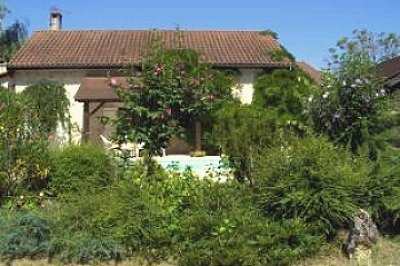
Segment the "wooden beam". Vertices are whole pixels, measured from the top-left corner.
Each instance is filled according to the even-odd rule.
[[[83,121],[83,129],[82,136],[83,142],[87,143],[89,139],[90,133],[90,105],[89,101],[85,101],[84,104]]]
[[[195,149],[196,151],[200,151],[202,148],[202,134],[201,129],[202,131],[201,122],[197,120],[195,122]]]
[[[102,102],[101,102],[90,112],[90,116],[91,116],[101,108],[105,103],[103,100]]]

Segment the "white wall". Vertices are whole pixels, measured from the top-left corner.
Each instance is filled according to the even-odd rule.
[[[6,63],[0,63],[0,75],[3,77],[0,77],[0,87],[5,88],[9,87],[8,86],[9,78],[7,74],[6,76],[7,72],[7,67]]]
[[[85,71],[81,70],[25,70],[23,71],[16,71],[14,75],[14,80],[16,92],[21,92],[28,86],[37,82],[44,79],[49,80],[57,81],[63,83],[67,92],[67,96],[70,102],[70,109],[71,121],[73,126],[72,131],[72,141],[79,141],[81,136],[81,132],[83,128],[83,103],[77,102],[74,99],[74,97],[79,88],[83,78],[85,77]]]
[[[9,81],[9,77],[7,76],[3,77],[0,77],[0,87],[3,88],[8,88]]]
[[[240,74],[238,78],[238,82],[239,84],[233,88],[232,87],[232,92],[234,96],[238,98],[243,104],[250,104],[252,101],[253,94],[254,90],[253,85],[255,79],[257,75],[258,71],[257,69],[240,69],[239,72]]]

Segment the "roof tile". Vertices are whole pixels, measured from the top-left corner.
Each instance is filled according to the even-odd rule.
[[[209,62],[216,66],[237,67],[241,66],[254,67],[272,67],[289,66],[289,61],[278,62],[271,59],[269,52],[276,49],[280,49],[279,43],[270,36],[261,34],[256,31],[177,31],[160,30],[156,31],[144,30],[89,30],[87,31],[42,31],[36,32],[10,61],[8,65],[8,69],[65,68],[118,68],[126,64],[140,64],[147,45],[153,39],[161,37],[167,46],[171,47],[180,41],[182,47],[194,49],[199,52],[203,61]]]

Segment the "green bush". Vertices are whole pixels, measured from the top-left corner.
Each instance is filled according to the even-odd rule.
[[[269,265],[284,265],[317,250],[321,244],[321,238],[314,235],[314,229],[307,226],[299,220],[293,220],[282,222],[273,222],[263,216],[254,204],[251,189],[234,182],[216,183],[208,179],[200,180],[189,173],[182,175],[164,173],[163,177],[156,180],[148,178],[136,164],[137,169],[132,172],[131,177],[120,180],[109,189],[100,191],[94,194],[80,197],[64,196],[49,214],[61,232],[57,234],[56,239],[63,239],[55,256],[64,256],[70,261],[83,261],[75,251],[80,247],[80,235],[91,236],[98,249],[102,248],[97,241],[107,239],[107,247],[113,247],[108,252],[110,258],[140,256],[151,262],[172,259],[180,265]],[[94,253],[86,252],[84,258],[95,258]]]
[[[71,233],[63,234],[58,232],[52,237],[51,246],[50,244],[49,254],[52,258],[65,263],[77,263],[81,264],[86,263],[93,263],[99,261],[112,261],[110,260],[118,261],[124,258],[125,254],[125,250],[120,244],[116,243],[112,237],[104,237],[100,238],[92,235],[92,234],[82,231],[78,233]]]
[[[310,130],[308,126],[308,98],[315,92],[316,87],[309,77],[299,69],[296,68],[292,70],[279,69],[267,74],[262,75],[255,80],[254,88],[253,103],[250,105],[242,105],[232,102],[225,104],[216,112],[214,120],[213,132],[212,133],[217,140],[211,141],[221,145],[223,152],[229,156],[231,166],[235,171],[235,175],[240,180],[251,179],[252,170],[251,172],[252,159],[250,155],[254,156],[261,149],[276,146],[281,146],[288,142],[290,138],[294,136],[301,137],[309,134]]]
[[[191,214],[191,216],[184,219],[185,225],[184,230],[189,230],[187,241],[178,246],[180,253],[178,260],[180,265],[287,265],[303,257],[308,256],[318,251],[322,244],[322,238],[314,233],[314,229],[298,219],[290,219],[283,221],[275,222],[271,221],[260,215],[259,211],[246,205],[232,210],[214,214],[214,216],[198,216],[197,212]]]
[[[104,188],[110,186],[116,177],[116,168],[112,158],[107,154],[103,148],[94,146],[84,145],[79,146],[75,145],[61,149],[53,154],[52,167],[49,175],[50,181],[50,188],[57,193],[63,193],[90,190]]]
[[[49,159],[48,144],[47,139],[41,138],[38,132],[36,117],[30,108],[30,104],[21,94],[17,94],[8,90],[0,89],[0,188],[0,200],[7,200],[11,197],[15,197],[31,195],[38,195],[42,189],[46,188]]]
[[[285,69],[280,69],[274,70],[270,73],[262,75],[255,80],[254,87],[254,104],[266,108],[276,110],[279,114],[287,119],[303,121],[307,120],[306,111],[309,97],[317,91],[316,86],[310,77],[300,69],[297,67],[291,70]]]
[[[49,221],[37,214],[31,211],[29,212],[20,212],[2,211],[0,219],[0,257],[9,259],[22,258],[24,257],[33,258],[39,257],[47,255],[50,248],[50,242],[52,225]]]
[[[368,195],[370,198],[370,208],[374,216],[375,220],[379,225],[381,230],[387,231],[389,233],[400,233],[400,150],[395,148],[391,149],[388,149],[383,152],[377,161],[374,168],[370,182],[368,184]]]
[[[221,145],[223,153],[229,156],[230,167],[234,169],[236,178],[239,180],[251,179],[251,169],[250,154],[256,152],[260,149],[276,145],[280,145],[282,129],[276,113],[272,111],[268,112],[264,108],[248,105],[239,105],[236,103],[228,103],[223,106],[216,114],[215,122],[212,135],[216,138],[215,142]]]
[[[367,207],[367,201],[363,196],[369,179],[370,167],[364,160],[352,157],[348,152],[334,146],[325,139],[314,137],[309,137],[292,143],[290,146],[268,149],[264,151],[255,163],[254,171],[257,193],[257,201],[267,215],[277,219],[300,218],[308,222],[318,224],[328,234],[339,228],[346,226],[351,220],[352,215],[357,207]]]

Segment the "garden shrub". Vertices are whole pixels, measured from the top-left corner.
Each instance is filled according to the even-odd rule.
[[[381,155],[374,166],[374,168],[370,182],[368,184],[368,197],[370,197],[370,208],[375,219],[374,218],[381,230],[390,233],[400,233],[400,150],[396,148],[392,148],[390,149],[386,149]]]
[[[46,256],[50,247],[52,226],[51,222],[32,211],[24,212],[2,211],[0,219],[0,257],[10,259],[21,258],[25,257],[34,258]]]
[[[0,196],[3,201],[16,198],[16,197],[29,195],[34,196],[38,196],[41,191],[47,187],[47,176],[49,168],[49,161],[48,144],[47,139],[40,138],[40,134],[37,134],[36,123],[36,117],[32,113],[26,98],[21,95],[8,90],[0,89]]]
[[[78,233],[72,233],[64,230],[61,234],[57,232],[52,238],[51,245],[50,244],[49,255],[54,259],[66,263],[77,263],[81,264],[90,263],[94,263],[100,261],[119,261],[125,257],[125,251],[123,246],[115,242],[115,240],[111,237],[97,237],[92,234],[82,231]]]
[[[251,189],[236,182],[216,183],[209,179],[200,180],[187,171],[184,175],[164,172],[163,177],[156,180],[147,178],[140,166],[134,165],[135,169],[131,175],[119,180],[110,188],[79,197],[63,196],[48,214],[58,228],[53,237],[56,243],[53,257],[69,261],[82,262],[95,259],[95,253],[99,252],[100,259],[105,258],[118,259],[138,256],[152,262],[164,260],[172,260],[180,265],[273,265],[284,265],[317,250],[321,244],[321,238],[314,234],[314,229],[297,219],[284,222],[271,221],[263,216],[254,203]],[[77,251],[81,246],[81,242],[89,243],[90,247],[82,252],[83,256]],[[102,253],[96,250],[107,250]]]
[[[335,147],[324,138],[314,137],[309,137],[294,142],[287,146],[278,147],[264,150],[255,162],[254,171],[257,193],[257,201],[266,215],[279,219],[300,218],[320,226],[324,232],[328,234],[333,232],[337,229],[346,226],[351,220],[353,212],[359,207],[367,208],[367,199],[363,198],[369,178],[370,168],[367,162],[359,158],[355,158],[345,150]]]
[[[391,33],[385,33],[375,34],[366,30],[354,30],[352,36],[343,38],[338,41],[335,48],[330,49],[331,57],[328,64],[328,71],[323,74],[323,86],[317,98],[313,101],[311,113],[315,130],[328,136],[330,140],[350,150],[355,154],[363,154],[374,160],[379,156],[379,151],[385,147],[388,140],[384,138],[388,130],[398,126],[398,114],[393,111],[393,103],[386,82],[379,73],[378,63],[396,56],[399,52],[399,35]]]
[[[236,178],[240,180],[251,179],[251,162],[250,154],[254,153],[263,148],[275,145],[280,145],[281,140],[280,135],[282,132],[280,123],[277,115],[274,111],[268,112],[263,108],[250,105],[240,105],[236,103],[226,103],[216,114],[215,122],[213,130],[213,135],[217,138],[216,142],[220,144],[222,148],[222,152],[229,156],[230,167],[234,169]]]
[[[259,76],[254,83],[254,104],[270,110],[275,110],[282,118],[287,119],[305,122],[307,119],[307,108],[309,97],[317,91],[316,86],[311,78],[299,68],[296,67],[290,70],[288,69],[278,69],[266,74]]]
[[[322,238],[314,234],[314,229],[298,219],[294,220],[290,219],[283,221],[275,222],[265,218],[253,207],[244,205],[229,211],[225,210],[219,213],[215,213],[207,219],[199,217],[196,219],[197,212],[192,213],[190,217],[185,217],[184,222],[192,221],[192,224],[185,224],[184,229],[189,230],[188,240],[179,245],[180,256],[178,259],[180,265],[288,265],[302,257],[309,256],[320,249],[322,242]],[[198,228],[198,231],[193,231],[193,228]]]
[[[259,76],[254,83],[254,88],[253,103],[250,105],[241,105],[240,103],[230,102],[226,103],[216,112],[214,120],[213,134],[222,148],[223,152],[228,155],[236,176],[240,180],[247,179],[251,180],[251,172],[252,159],[249,154],[255,155],[261,149],[273,146],[280,146],[287,142],[290,137],[295,136],[301,137],[310,133],[308,125],[308,98],[316,91],[316,86],[306,74],[298,68],[294,68],[293,70],[281,69]]]
[[[50,188],[57,193],[64,193],[81,191],[104,188],[110,186],[116,177],[116,167],[112,158],[107,154],[103,148],[87,145],[73,145],[54,152],[52,162],[52,168],[50,174]]]

